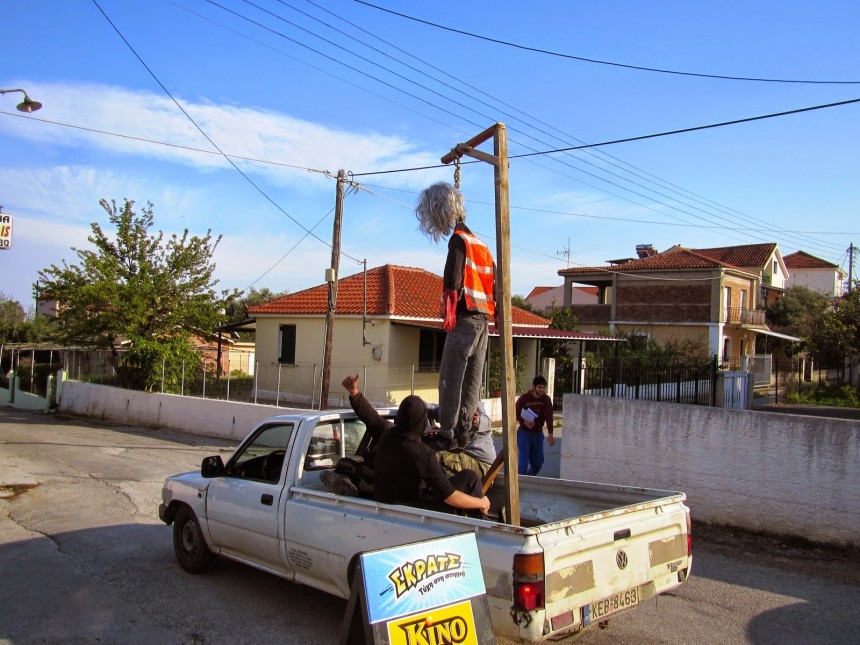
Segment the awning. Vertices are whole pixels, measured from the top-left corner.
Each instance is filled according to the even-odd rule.
[[[774,337],[795,342],[802,342],[803,339],[793,336],[776,332],[766,328],[753,327],[752,330],[756,333]]]
[[[584,341],[619,342],[626,342],[627,339],[584,332],[558,330],[545,327],[535,327],[520,325],[512,325],[512,338]],[[391,324],[438,330],[442,330],[442,321],[392,320]],[[489,335],[495,337],[500,335],[495,325],[490,324]]]
[[[229,323],[216,327],[214,331],[231,332],[256,332],[256,318],[249,318],[238,322]]]

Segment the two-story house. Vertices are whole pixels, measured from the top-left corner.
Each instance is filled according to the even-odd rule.
[[[754,352],[756,334],[771,333],[766,326],[763,308],[765,299],[783,291],[786,271],[775,244],[705,249],[691,249],[677,246],[660,253],[650,247],[636,248],[640,258],[614,261],[606,266],[569,268],[558,272],[565,280],[564,293],[569,293],[573,283],[598,287],[598,303],[593,305],[574,305],[567,297],[564,304],[576,316],[578,330],[594,332],[606,331],[646,334],[661,342],[686,340],[700,343],[723,364],[739,365]]]
[[[785,264],[791,273],[787,283],[787,287],[798,286],[804,286],[822,293],[831,298],[841,297],[845,291],[845,272],[838,266],[800,250],[784,257]]]

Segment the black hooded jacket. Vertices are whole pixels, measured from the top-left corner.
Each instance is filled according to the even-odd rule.
[[[401,504],[420,507],[436,506],[456,491],[441,466],[435,451],[422,442],[423,431],[429,425],[426,406],[420,396],[408,396],[401,403],[393,423],[381,417],[360,392],[356,397],[349,397],[354,410],[372,433],[381,435],[373,462],[374,482],[374,497],[376,501],[392,504]]]

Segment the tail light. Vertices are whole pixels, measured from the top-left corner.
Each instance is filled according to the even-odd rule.
[[[688,557],[692,555],[692,534],[691,517],[689,509],[687,509],[686,514],[687,541],[687,553]]]
[[[519,554],[514,556],[513,591],[514,609],[526,611],[537,609],[543,609],[545,605],[544,592],[544,561],[542,552],[535,554]]]

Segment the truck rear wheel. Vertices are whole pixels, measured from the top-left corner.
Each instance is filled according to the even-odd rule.
[[[208,547],[203,536],[201,528],[194,512],[189,507],[182,505],[176,512],[173,525],[173,539],[175,555],[181,567],[186,571],[193,574],[204,573],[211,569],[218,555],[212,553]]]

